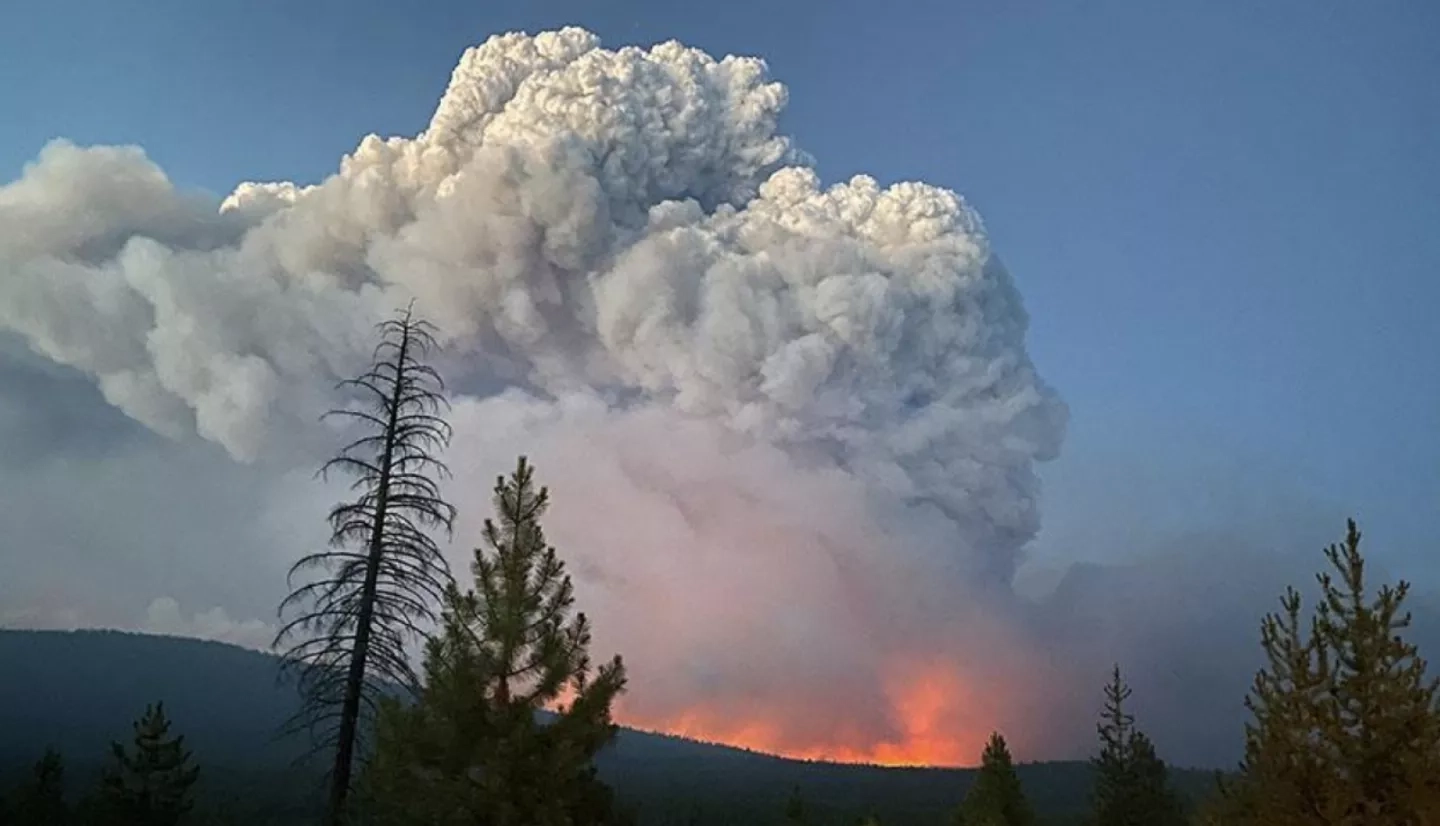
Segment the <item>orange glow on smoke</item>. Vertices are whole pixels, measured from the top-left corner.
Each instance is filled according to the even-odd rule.
[[[989,716],[972,702],[976,699],[953,670],[929,667],[889,687],[893,736],[880,738],[835,719],[822,735],[801,736],[782,716],[757,708],[742,716],[701,705],[670,716],[652,716],[621,708],[620,722],[630,726],[797,759],[896,766],[976,766],[992,728],[983,717]]]

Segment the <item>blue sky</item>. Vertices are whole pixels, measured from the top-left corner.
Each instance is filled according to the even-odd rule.
[[[9,6],[0,36],[0,169],[8,180],[51,138],[142,145],[179,183],[225,193],[238,180],[318,180],[366,133],[412,134],[423,127],[462,49],[500,31],[582,24],[613,46],[675,38],[715,53],[761,54],[792,93],[786,129],[815,156],[827,181],[864,171],[886,181],[917,178],[954,188],[976,205],[1023,292],[1032,316],[1031,355],[1072,407],[1072,427],[1063,458],[1045,469],[1047,527],[1036,547],[1040,557],[1124,555],[1151,533],[1301,513],[1337,521],[1353,512],[1381,552],[1405,575],[1435,582],[1440,533],[1440,339],[1440,232],[1440,4],[1418,0],[1365,4],[1327,0],[1268,2],[818,2],[433,2],[413,7],[363,0],[308,2],[34,0]]]

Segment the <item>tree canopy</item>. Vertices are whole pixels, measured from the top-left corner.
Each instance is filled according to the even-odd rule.
[[[1264,617],[1261,637],[1268,664],[1257,674],[1246,704],[1254,719],[1246,725],[1245,756],[1237,779],[1226,786],[1220,802],[1209,815],[1211,822],[1283,826],[1330,824],[1392,826],[1440,822],[1440,683],[1426,677],[1426,663],[1402,634],[1411,622],[1402,605],[1410,587],[1405,581],[1368,593],[1358,527],[1350,520],[1344,541],[1325,549],[1331,569],[1317,575],[1322,596],[1308,622],[1302,621],[1302,599],[1293,587],[1282,598],[1282,611]]]
[[[113,764],[103,776],[100,795],[101,811],[114,822],[145,826],[175,826],[192,809],[191,788],[199,777],[199,768],[191,764],[191,753],[185,749],[183,736],[170,736],[171,723],[166,717],[162,702],[148,707],[142,717],[134,723],[134,734],[131,750],[118,742],[112,744]]]
[[[968,791],[960,807],[955,820],[956,826],[1031,826],[1035,821],[1034,815],[1027,801],[1007,745],[1002,735],[997,732],[992,734],[982,754],[981,766],[974,783]]]
[[[1097,726],[1101,747],[1093,761],[1095,776],[1091,816],[1093,826],[1168,826],[1179,823],[1183,820],[1178,800],[1169,783],[1168,770],[1147,736],[1136,727],[1134,717],[1126,711],[1125,702],[1133,692],[1125,682],[1117,664],[1104,691],[1105,699],[1100,722]]]
[[[593,758],[615,735],[610,706],[626,683],[620,657],[593,669],[588,651],[592,634],[586,616],[574,611],[574,587],[556,550],[547,543],[539,520],[549,505],[548,490],[535,484],[533,467],[522,457],[510,477],[498,479],[494,492],[495,517],[484,522],[484,545],[474,550],[472,590],[449,589],[440,632],[426,646],[424,690],[415,706],[386,702],[377,733],[376,761],[367,779],[376,823],[486,823],[495,826],[562,826],[619,822],[609,789],[596,778]]]

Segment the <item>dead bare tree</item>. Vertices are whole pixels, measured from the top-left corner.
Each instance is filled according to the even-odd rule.
[[[337,504],[328,515],[332,533],[329,548],[303,557],[291,567],[287,581],[291,590],[278,609],[285,620],[274,644],[283,651],[283,670],[296,676],[303,699],[302,708],[287,728],[309,732],[314,752],[333,750],[326,823],[341,824],[366,723],[374,719],[379,695],[398,687],[413,688],[417,682],[405,644],[427,634],[452,579],[446,561],[427,530],[451,530],[456,510],[442,498],[437,480],[449,475],[438,455],[448,446],[451,431],[442,414],[448,409],[441,376],[424,361],[435,346],[433,327],[413,314],[413,307],[377,326],[380,339],[368,371],[339,385],[359,397],[357,406],[329,411],[325,416],[345,418],[365,431],[319,470],[321,478],[338,471],[354,477],[355,499]],[[310,581],[296,585],[299,574],[315,574]]]

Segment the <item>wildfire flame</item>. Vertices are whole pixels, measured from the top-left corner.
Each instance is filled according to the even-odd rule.
[[[767,718],[760,708],[740,718],[701,705],[673,715],[648,715],[639,709],[623,708],[619,716],[624,724],[644,730],[657,731],[700,741],[733,746],[788,758],[897,767],[974,766],[992,730],[976,718],[973,693],[952,669],[929,667],[907,679],[896,679],[888,688],[891,715],[896,722],[895,736],[881,738],[838,721],[822,738],[798,737],[786,721]]]

